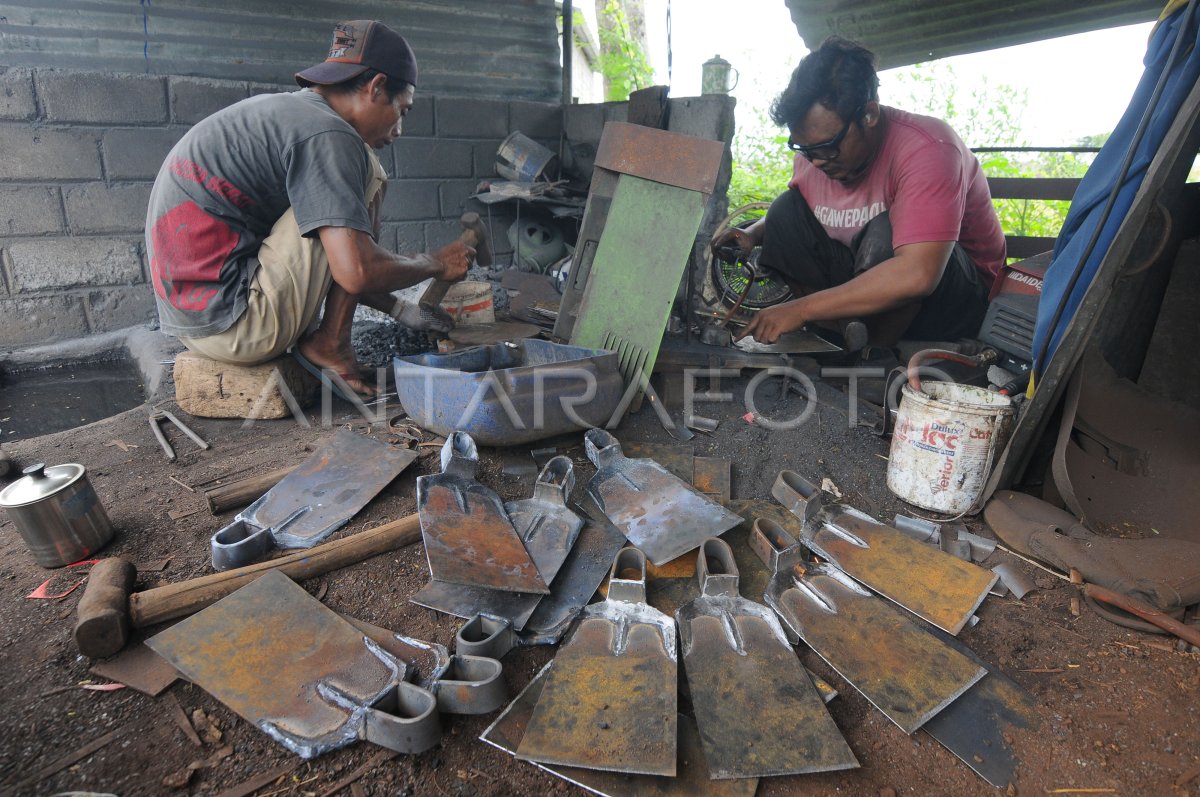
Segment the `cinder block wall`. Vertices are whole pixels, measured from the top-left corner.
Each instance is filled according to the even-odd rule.
[[[252,94],[292,88],[246,82],[184,77],[11,68],[0,70],[0,350],[76,338],[151,321],[156,318],[143,241],[146,208],[153,179],[171,147],[198,120]],[[443,246],[458,236],[458,218],[465,209],[487,211],[468,198],[480,180],[494,176],[495,152],[508,133],[516,129],[557,150],[563,115],[557,104],[424,96],[418,93],[416,106],[405,122],[404,137],[379,154],[392,179],[385,203],[382,245],[407,254]],[[506,231],[514,216],[505,206],[492,206],[497,255],[508,252]]]

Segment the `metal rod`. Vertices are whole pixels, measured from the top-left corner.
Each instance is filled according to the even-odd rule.
[[[573,0],[563,0],[562,9],[563,16],[562,31],[562,105],[572,105],[573,96],[573,52],[574,46],[573,23]]]
[[[995,147],[972,147],[971,151],[976,153],[999,152],[1056,152],[1079,153],[1098,153],[1101,149],[1097,147],[1073,146],[1051,146],[1045,147],[1023,146],[999,146]]]

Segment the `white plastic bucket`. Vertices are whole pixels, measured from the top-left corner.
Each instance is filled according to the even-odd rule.
[[[457,325],[466,326],[495,323],[495,317],[492,284],[485,281],[464,281],[452,284],[440,305],[454,318]]]
[[[1014,412],[1010,397],[981,388],[945,382],[924,382],[920,393],[905,384],[895,422],[887,472],[887,486],[898,498],[922,508],[941,513],[959,515],[974,511],[989,477],[994,459],[1003,448],[1011,431]]]

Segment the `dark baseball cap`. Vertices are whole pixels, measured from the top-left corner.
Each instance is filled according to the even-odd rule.
[[[369,69],[373,69],[416,86],[418,73],[415,55],[405,39],[382,22],[370,20],[353,20],[339,23],[335,26],[328,57],[325,61],[295,74],[296,80],[319,85],[331,85],[352,79]]]

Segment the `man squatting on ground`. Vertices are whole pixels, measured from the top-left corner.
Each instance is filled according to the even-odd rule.
[[[378,246],[379,210],[386,188],[386,175],[373,150],[386,146],[401,134],[402,119],[413,105],[417,74],[415,54],[401,36],[380,22],[358,20],[336,25],[328,59],[295,75],[302,90],[247,98],[199,122],[172,149],[156,178],[148,207],[146,243],[162,331],[178,337],[188,349],[217,361],[246,365],[264,363],[295,347],[303,363],[335,371],[353,391],[369,396],[375,391],[365,383],[349,339],[354,313],[359,302],[381,310],[416,329],[448,328],[447,319],[394,299],[390,292],[433,278],[456,282],[464,277],[475,251],[461,242],[408,258]]]
[[[716,248],[735,242],[746,252],[761,244],[759,264],[780,273],[798,298],[760,311],[739,337],[750,335],[760,342],[772,343],[782,334],[813,323],[841,328],[852,351],[867,343],[893,347],[898,340],[952,340],[977,334],[997,276],[1005,260],[1005,241],[979,161],[945,122],[880,105],[874,54],[853,42],[833,36],[802,60],[772,108],[772,121],[789,129],[789,148],[796,152],[789,189],[774,201],[765,217],[744,230],[729,231],[713,243]]]

